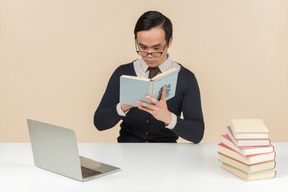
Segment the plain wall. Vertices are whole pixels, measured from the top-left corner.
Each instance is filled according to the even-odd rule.
[[[135,51],[133,30],[136,22],[142,13],[149,10],[158,10],[170,18],[174,27],[174,40],[169,52],[172,59],[180,63],[195,73],[200,87],[203,111],[206,127],[203,142],[218,142],[232,118],[262,118],[271,132],[272,143],[288,141],[288,40],[288,1],[284,0],[176,0],[139,0],[135,1],[131,0],[53,0],[49,1],[29,0],[0,0],[0,142],[29,142],[29,137],[26,119],[30,118],[74,129],[79,142],[115,142],[118,135],[119,125],[109,130],[100,132],[93,126],[93,116],[104,92],[109,79],[116,67],[139,58]]]

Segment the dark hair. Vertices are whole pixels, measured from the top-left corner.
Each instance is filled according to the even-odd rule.
[[[140,17],[137,22],[134,29],[135,41],[137,38],[137,32],[142,31],[146,31],[151,29],[155,27],[162,27],[165,32],[165,39],[167,43],[168,46],[169,42],[169,41],[172,36],[173,32],[172,24],[169,18],[168,18],[161,13],[157,11],[147,11],[141,16]]]

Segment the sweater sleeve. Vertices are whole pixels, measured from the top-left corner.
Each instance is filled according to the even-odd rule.
[[[182,81],[181,86],[183,90],[182,103],[182,105],[183,119],[178,116],[177,118],[177,122],[173,130],[176,134],[184,139],[185,139],[194,143],[198,143],[202,140],[204,133],[204,122],[201,105],[200,91],[199,88],[196,78],[193,73],[189,71],[189,73],[186,73],[181,81]]]
[[[117,68],[113,74],[112,75],[109,81],[105,92],[97,109],[94,114],[94,124],[97,129],[101,131],[104,130],[114,127],[121,119],[121,116],[119,116],[116,107],[119,102],[120,72],[120,68]]]

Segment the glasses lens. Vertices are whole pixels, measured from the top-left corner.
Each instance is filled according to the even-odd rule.
[[[162,55],[162,52],[154,52],[150,54],[153,55],[151,56],[158,57]]]
[[[145,57],[149,55],[149,54],[154,57],[160,57],[161,56],[163,52],[155,52],[149,53],[140,51],[136,51],[138,54]]]
[[[137,51],[138,54],[142,56],[147,56],[148,54],[148,53],[140,51]]]

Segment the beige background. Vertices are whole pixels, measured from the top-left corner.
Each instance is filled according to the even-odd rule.
[[[79,142],[116,142],[119,126],[104,132],[97,131],[93,125],[93,114],[99,103],[110,76],[118,65],[128,63],[138,57],[134,48],[133,29],[138,17],[147,10],[160,10],[172,20],[174,27],[174,43],[169,51],[173,60],[177,61],[195,73],[200,87],[206,127],[203,142],[217,142],[232,118],[262,118],[271,132],[271,139],[275,142],[288,141],[288,42],[288,0],[179,0],[175,1],[161,0],[124,0],[118,1],[104,0],[0,0],[0,127],[0,142],[25,142],[29,141],[26,119],[30,118],[71,128],[76,131]]]

